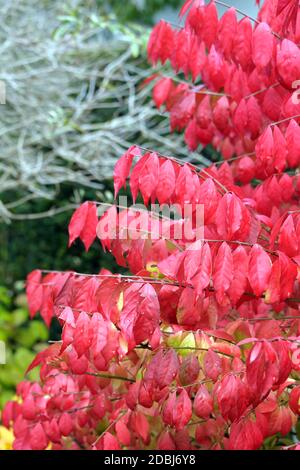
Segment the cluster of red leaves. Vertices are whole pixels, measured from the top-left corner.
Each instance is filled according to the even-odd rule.
[[[300,72],[300,18],[297,1],[291,0],[280,2],[269,0],[265,2],[259,14],[257,23],[253,25],[248,17],[238,21],[235,9],[231,7],[219,20],[216,6],[213,1],[207,4],[202,0],[188,0],[182,10],[186,16],[184,28],[177,30],[163,20],[153,29],[148,48],[149,57],[154,64],[160,61],[164,64],[168,59],[175,73],[182,72],[187,79],[190,75],[194,83],[201,76],[201,85],[196,86],[186,83],[178,83],[170,78],[160,78],[154,88],[153,97],[158,107],[165,106],[170,115],[171,130],[185,130],[185,139],[190,148],[194,150],[200,145],[212,144],[226,159],[247,154],[232,165],[237,181],[241,173],[244,181],[249,182],[254,176],[263,179],[286,168],[297,168],[300,162],[300,132],[298,124],[300,113],[299,95],[295,88],[299,88]]]
[[[2,416],[3,424],[9,427],[12,422],[15,436],[14,449],[45,449],[50,444],[52,449],[97,449],[116,450],[122,448],[138,449],[149,446],[163,450],[214,449],[258,449],[267,437],[280,433],[285,436],[295,424],[299,413],[300,388],[290,376],[300,374],[290,357],[294,345],[293,338],[267,340],[258,338],[276,327],[275,322],[267,321],[257,329],[241,321],[232,323],[225,331],[203,333],[199,331],[187,332],[175,328],[161,331],[159,335],[148,335],[148,346],[127,350],[123,334],[98,312],[90,316],[84,312],[76,314],[68,307],[60,316],[63,326],[63,342],[50,347],[38,355],[31,367],[41,364],[41,383],[22,382],[17,389],[19,400],[7,404]],[[257,338],[250,338],[235,345],[237,336],[256,334]],[[121,311],[119,322],[128,320],[128,315]],[[254,344],[249,350],[249,342]],[[145,313],[148,307],[144,302]]]
[[[21,382],[17,390],[18,400],[7,403],[2,416],[3,425],[14,428],[14,449],[143,449],[179,450],[192,449],[260,449],[271,436],[275,448],[285,448],[287,440],[282,440],[296,425],[300,411],[300,212],[299,208],[300,186],[298,175],[284,173],[286,167],[299,167],[299,128],[297,119],[273,126],[271,121],[287,116],[287,95],[291,96],[289,81],[300,65],[295,52],[298,30],[296,2],[292,1],[265,1],[260,14],[260,22],[254,30],[247,18],[238,23],[232,9],[218,21],[213,1],[205,6],[202,0],[187,0],[181,12],[187,15],[185,28],[175,33],[165,22],[155,28],[149,44],[149,52],[154,62],[170,60],[175,70],[203,78],[205,85],[200,91],[227,92],[220,99],[199,93],[185,85],[176,86],[167,78],[155,85],[154,95],[158,105],[166,103],[175,128],[187,128],[188,143],[202,141],[204,135],[224,152],[232,145],[236,153],[255,148],[255,155],[206,169],[133,146],[117,162],[114,173],[115,197],[128,181],[133,200],[141,198],[146,207],[125,209],[115,205],[99,217],[96,203],[87,201],[76,210],[69,225],[69,244],[79,238],[88,250],[96,238],[131,275],[116,275],[104,270],[95,275],[34,271],[27,278],[27,295],[31,317],[40,313],[47,325],[55,317],[62,327],[62,339],[38,354],[28,370],[40,366],[40,383]],[[176,207],[179,218],[168,218],[147,210],[147,205],[157,203]],[[245,98],[246,94],[256,91],[261,80],[268,91]],[[200,237],[197,213],[199,206],[204,210]],[[290,449],[299,449],[300,445],[291,440]],[[250,185],[254,177],[260,177],[261,183]],[[291,64],[288,73],[280,61]],[[280,84],[271,87],[276,77]]]
[[[117,193],[128,177],[135,198],[140,193],[146,204],[151,200],[182,206],[188,201],[194,210],[199,202],[204,206],[204,240],[197,241],[192,211],[188,240],[158,235],[171,232],[182,221],[157,220],[150,211],[118,210],[114,205],[98,220],[96,204],[86,202],[75,211],[69,226],[70,244],[78,237],[85,243],[99,237],[104,248],[114,254],[120,265],[129,266],[134,276],[117,276],[102,270],[98,275],[35,271],[28,276],[27,293],[31,317],[39,311],[49,325],[54,315],[62,325],[62,340],[37,356],[30,368],[41,364],[41,384],[22,383],[17,391],[23,402],[9,402],[2,417],[5,425],[14,422],[15,449],[66,448],[89,448],[106,449],[154,447],[161,449],[195,449],[199,448],[258,449],[267,437],[280,433],[285,436],[295,424],[299,413],[299,362],[294,360],[300,340],[299,302],[295,299],[299,290],[298,268],[298,213],[287,215],[279,201],[273,218],[256,211],[257,190],[246,189],[247,197],[241,198],[242,189],[234,185],[229,167],[198,172],[192,167],[153,153],[143,155],[134,148],[123,154],[115,169],[115,185]],[[115,219],[114,236],[103,228]],[[149,192],[143,183],[155,174]],[[132,156],[138,156],[138,162],[131,172]],[[147,237],[139,226],[146,221]],[[231,192],[224,186],[231,178]],[[274,318],[274,311],[280,314],[280,322]]]

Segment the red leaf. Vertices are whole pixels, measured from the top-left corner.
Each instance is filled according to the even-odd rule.
[[[173,85],[173,83],[172,79],[168,78],[163,78],[156,83],[153,89],[153,99],[157,107],[158,108],[159,108],[164,104],[165,104],[167,100]]]
[[[72,417],[67,413],[63,413],[60,418],[59,421],[59,428],[63,436],[69,436],[71,433],[73,429],[73,424]]]
[[[232,7],[226,11],[220,20],[219,24],[218,39],[219,45],[224,54],[226,58],[230,58],[231,56],[234,41],[236,36],[237,24],[237,20],[235,8]]]
[[[298,386],[299,387],[294,387],[291,392],[289,398],[289,405],[291,409],[296,415],[300,415],[300,387]]]
[[[216,381],[221,373],[222,371],[222,362],[219,355],[213,351],[214,350],[209,349],[205,356],[204,364],[204,368],[206,376],[214,381]]]
[[[242,382],[240,378],[230,374],[224,377],[220,383],[218,384],[216,394],[220,411],[224,419],[233,422],[239,419],[243,414],[247,408],[250,402],[249,392],[246,384]]]
[[[271,389],[276,378],[276,354],[272,346],[265,341],[255,343],[251,350],[247,358],[246,370],[246,374],[248,386],[253,395],[253,399],[257,405],[261,400],[267,396]]]
[[[182,7],[181,8],[180,13],[179,11],[179,16],[182,17],[184,16],[192,5],[194,5],[195,0],[186,0]],[[201,1],[199,3],[199,0],[198,1],[198,3],[202,4],[205,2]]]
[[[242,135],[245,133],[248,125],[248,111],[247,104],[244,98],[239,102],[239,103],[234,113],[233,120],[235,126],[238,132]]]
[[[133,199],[134,204],[135,202],[140,188],[139,185],[139,178],[141,173],[142,175],[145,166],[147,162],[150,157],[150,153],[146,153],[143,157],[139,159],[137,163],[133,169],[130,178],[130,187]]]
[[[93,406],[93,412],[100,421],[105,415],[107,411],[107,406],[106,399],[104,393],[100,393],[95,399]]]
[[[252,420],[252,417],[247,417],[235,423],[233,423],[230,429],[229,446],[229,450],[257,450],[262,444],[264,438],[259,426],[256,422]]]
[[[200,385],[200,386],[195,397],[193,407],[196,415],[200,418],[204,419],[208,419],[213,410],[213,399],[209,392],[208,391],[205,385]]]
[[[117,162],[114,169],[114,190],[115,192],[114,197],[116,197],[122,186],[126,187],[126,179],[128,178],[133,159],[136,156],[141,156],[141,152],[139,148],[133,145]]]
[[[94,313],[90,322],[90,328],[92,332],[91,348],[93,352],[94,357],[97,357],[103,350],[107,343],[109,331],[104,319],[98,312]]]
[[[273,146],[274,161],[274,165],[275,169],[279,172],[281,172],[285,169],[286,165],[287,155],[287,147],[286,140],[279,128],[278,126],[274,126],[273,128],[274,148]]]
[[[159,322],[160,306],[158,300],[157,295],[153,287],[149,284],[145,284],[140,292],[141,298],[139,301],[138,310],[138,314],[134,322],[133,329],[133,333],[136,344],[139,344],[146,340],[151,338],[152,335],[158,326]]]
[[[27,276],[26,287],[26,292],[29,309],[30,316],[32,319],[40,309],[42,305],[43,299],[43,287],[41,282],[42,278],[41,271],[37,270],[32,272]]]
[[[261,22],[256,28],[253,34],[253,51],[252,56],[254,64],[259,68],[266,67],[270,62],[272,60],[274,44],[274,37],[268,24],[263,22]]]
[[[147,49],[149,58],[155,65],[160,59],[163,64],[170,57],[172,52],[174,40],[174,34],[170,25],[164,21],[162,19],[153,29],[150,36]]]
[[[203,249],[202,250],[201,242],[196,242],[189,247],[186,251],[184,259],[184,276],[187,283],[190,283],[191,281],[197,273],[202,271],[201,261],[202,261],[204,257],[202,253]]]
[[[297,267],[295,263],[283,253],[278,252],[279,259],[281,267],[280,291],[281,295],[281,301],[291,297],[294,288],[294,284],[297,276]]]
[[[217,9],[215,4],[212,0],[208,5],[205,6],[204,13],[204,18],[202,30],[202,35],[203,39],[206,45],[209,50],[216,38],[218,27],[218,14]]]
[[[274,303],[279,302],[280,298],[280,289],[281,269],[281,265],[278,259],[273,263],[270,275],[268,289],[266,290],[265,297],[265,302],[268,303]]]
[[[176,428],[176,430],[182,430],[187,425],[190,420],[192,416],[192,406],[191,401],[185,389],[182,389],[180,392],[178,397],[176,396],[176,392],[172,392],[169,397],[164,406],[162,416],[165,423]]]
[[[233,278],[230,286],[228,292],[229,296],[233,303],[237,303],[245,292],[247,284],[248,264],[248,256],[243,246],[239,246],[233,253]]]
[[[63,320],[66,324],[71,326],[72,328],[76,328],[74,316],[72,309],[69,307],[65,307],[64,309],[59,316],[59,319]]]
[[[39,412],[38,408],[36,405],[32,395],[28,395],[24,401],[22,407],[22,411],[23,417],[27,420],[34,420],[37,416]]]
[[[290,374],[292,369],[291,350],[290,345],[287,341],[283,340],[278,340],[273,343],[273,348],[277,355],[277,368],[278,366],[277,376],[275,381],[275,385],[280,385],[284,383],[288,378]]]
[[[76,327],[74,333],[74,337],[73,344],[79,358],[87,351],[91,343],[91,339],[89,334],[90,322],[90,318],[85,312],[81,312],[76,322]]]
[[[268,435],[275,435],[279,432],[283,437],[290,432],[293,424],[292,417],[294,418],[294,416],[289,408],[282,406],[278,406],[273,412],[269,414],[268,419]]]
[[[160,436],[157,443],[157,446],[159,450],[176,450],[176,446],[172,437],[169,431],[164,431]]]
[[[120,420],[120,421],[117,422],[115,427],[118,440],[124,445],[127,446],[129,446],[131,442],[131,435],[128,429],[128,428],[124,422]]]
[[[161,389],[171,384],[175,378],[179,370],[179,361],[177,355],[173,349],[169,349],[165,354],[162,350],[154,356],[151,367],[153,368],[154,372],[153,378],[157,386]],[[149,375],[145,375],[145,380],[149,380]]]
[[[293,3],[298,3],[294,0],[278,0],[276,14],[276,16],[279,16],[286,7]]]
[[[207,225],[213,221],[215,217],[216,213],[216,209],[217,209],[220,198],[217,191],[216,186],[212,179],[208,178],[202,185],[201,183],[200,189],[198,195],[198,203],[203,204],[205,208],[204,215],[205,225]]]
[[[287,254],[287,255],[291,257],[295,256],[298,252],[299,247],[298,242],[298,238],[296,233],[292,215],[289,215],[284,222],[281,227],[279,235],[279,246],[280,250]]]
[[[192,75],[192,80],[195,82],[197,78],[201,75],[207,62],[207,57],[204,42],[200,42],[197,36],[193,35],[190,39],[190,43],[189,60],[188,67]]]
[[[116,206],[114,205],[108,209],[100,219],[98,223],[96,228],[96,232],[97,236],[101,242],[102,246],[104,250],[111,250],[111,242],[119,236],[118,228],[118,224],[119,220]]]
[[[249,59],[252,54],[252,26],[251,22],[248,17],[244,17],[238,24],[236,34],[234,41],[234,55],[237,63],[241,65],[244,70],[251,67],[251,62]]]
[[[198,377],[200,371],[200,367],[198,358],[191,354],[184,358],[180,367],[179,374],[179,376],[181,384],[185,386],[190,384],[194,384],[196,381]]]
[[[141,437],[145,445],[149,445],[150,436],[150,432],[149,423],[147,419],[143,414],[139,412],[140,413],[134,413],[132,416],[132,420],[134,417],[134,429],[137,434]]]
[[[227,243],[223,242],[219,249],[216,257],[214,263],[213,281],[217,296],[218,300],[221,304],[225,293],[229,288],[233,279],[233,259],[231,250]]]
[[[300,52],[298,46],[292,41],[288,39],[283,39],[277,49],[277,70],[280,77],[284,84],[290,89],[295,81],[299,80],[300,72]]]
[[[32,450],[45,450],[48,444],[48,440],[42,425],[40,423],[36,423],[30,430],[30,445]]]
[[[300,127],[295,120],[291,119],[285,134],[286,139],[288,154],[287,156],[288,164],[292,169],[298,166],[300,162]]]
[[[263,99],[262,107],[262,111],[273,121],[278,121],[281,115],[282,97],[275,88],[269,88],[266,92]]]
[[[39,365],[42,364],[47,363],[48,360],[51,360],[59,355],[60,348],[60,344],[57,343],[50,346],[46,349],[38,353],[34,359],[28,367],[26,371],[26,375],[27,374],[33,369]]]
[[[173,254],[164,260],[158,263],[158,268],[161,273],[168,278],[173,279],[177,279],[177,274],[180,268],[182,262],[185,256],[185,252],[180,252],[178,251]]]
[[[209,286],[212,273],[212,258],[210,248],[208,243],[205,243],[202,247],[200,251],[200,259],[197,272],[193,278],[192,277],[191,283],[194,287],[197,295],[200,295],[203,291],[205,289]],[[193,251],[192,251],[190,256],[193,256]]]
[[[220,131],[225,131],[228,129],[229,123],[229,119],[230,115],[229,110],[229,101],[227,97],[226,96],[222,96],[217,102],[213,110],[213,119],[216,126]],[[211,180],[206,180],[209,181]]]
[[[178,431],[183,429],[189,422],[192,416],[192,404],[188,394],[184,388],[180,393],[176,400],[175,405],[173,412],[173,423],[175,427]]]
[[[129,409],[134,410],[137,404],[138,404],[140,387],[141,387],[141,383],[140,381],[134,382],[136,383],[131,384],[126,395],[126,403]]]
[[[251,96],[247,101],[248,126],[252,134],[253,139],[254,138],[258,138],[257,137],[261,129],[262,123],[262,114],[261,107],[258,103],[257,99],[253,96]]]
[[[71,219],[69,226],[69,246],[71,246],[75,239],[79,237],[83,242],[85,246],[87,252],[96,237],[96,230],[98,222],[97,212],[97,208],[96,204],[87,201],[80,206],[74,213]]]
[[[189,70],[189,59],[191,39],[191,34],[190,30],[182,29],[177,31],[175,35],[175,41],[174,48],[173,52],[171,56],[171,63],[176,72],[182,71],[187,78]]]
[[[252,248],[250,252],[249,259],[249,265],[248,278],[253,291],[256,296],[260,296],[263,294],[267,287],[272,267],[272,263],[269,256],[263,249],[260,245],[256,244]]]
[[[121,450],[118,441],[115,436],[114,436],[110,433],[106,431],[102,438],[98,441],[97,445],[97,449],[102,450]]]
[[[248,211],[244,206],[241,200],[234,194],[230,193],[226,193],[219,204],[216,212],[217,228],[220,237],[225,240],[242,240],[246,238],[249,233],[250,217]]]
[[[174,391],[172,392],[171,392],[167,400],[164,405],[162,412],[162,418],[164,423],[170,426],[173,426],[173,414],[176,403],[176,392]]]
[[[156,191],[156,197],[160,204],[163,204],[168,202],[172,196],[174,192],[176,183],[176,179],[175,172],[172,162],[170,160],[166,160],[161,166],[159,170],[159,174],[157,186]]]

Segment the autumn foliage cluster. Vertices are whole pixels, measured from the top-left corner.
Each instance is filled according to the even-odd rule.
[[[7,404],[1,419],[7,427],[14,426],[14,449],[156,449],[169,450],[200,449],[253,450],[261,448],[300,449],[297,436],[297,421],[300,414],[300,181],[297,173],[300,162],[300,106],[295,95],[294,82],[300,78],[300,16],[296,0],[265,0],[255,23],[246,16],[240,20],[232,7],[219,20],[215,2],[187,0],[181,11],[185,26],[174,28],[162,20],[153,30],[148,45],[149,60],[168,64],[182,79],[157,76],[153,91],[154,102],[169,113],[171,130],[184,131],[187,144],[192,149],[210,144],[218,150],[225,162],[205,168],[133,146],[117,162],[114,173],[115,196],[125,185],[134,200],[165,205],[192,206],[188,236],[176,237],[177,229],[188,220],[160,217],[150,211],[112,206],[100,218],[97,203],[88,200],[75,211],[69,225],[70,245],[79,237],[87,250],[96,239],[131,274],[116,275],[104,270],[95,275],[35,271],[28,276],[27,293],[31,317],[39,312],[48,326],[55,316],[62,326],[61,340],[39,353],[30,368],[40,366],[40,383],[21,382],[17,390],[18,399]],[[204,209],[204,233],[201,239],[196,235],[195,210],[200,204]]]

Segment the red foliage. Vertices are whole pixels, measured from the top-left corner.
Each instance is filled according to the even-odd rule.
[[[153,30],[149,43],[148,52],[150,60],[154,63],[169,61],[175,72],[183,72],[186,78],[191,77],[193,82],[201,77],[201,85],[194,85],[161,78],[156,84],[154,90],[154,100],[159,107],[164,104],[170,115],[171,130],[186,128],[185,134],[186,142],[193,151],[200,144],[204,145],[211,144],[222,153],[225,159],[235,158],[232,168],[234,178],[241,183],[249,182],[254,176],[260,179],[265,179],[275,173],[281,173],[286,167],[295,168],[299,166],[299,153],[294,151],[299,130],[300,107],[297,103],[297,82],[300,76],[300,19],[297,1],[279,2],[275,12],[277,1],[266,0],[259,14],[259,20],[253,27],[248,17],[238,21],[235,9],[231,8],[218,20],[216,7],[213,1],[206,4],[201,1],[186,1],[181,14],[187,13],[184,28],[171,31],[170,25],[162,21]],[[244,180],[243,161],[238,158],[248,153],[247,165],[254,163],[246,182]],[[295,116],[296,122],[290,119]]]
[[[296,2],[265,0],[254,28],[247,17],[239,21],[232,7],[219,21],[214,1],[207,5],[201,0],[187,0],[180,13],[186,16],[185,26],[177,31],[164,21],[154,28],[149,43],[149,56],[153,63],[170,61],[175,72],[182,72],[194,81],[200,76],[204,84],[195,86],[162,78],[154,87],[154,101],[158,107],[165,105],[170,114],[171,129],[185,130],[186,141],[191,148],[210,143],[220,151],[227,162],[204,169],[154,152],[132,147],[117,162],[114,174],[115,197],[128,180],[133,200],[141,197],[146,207],[155,201],[184,209],[189,204],[189,215],[178,219],[159,217],[151,211],[113,206],[98,220],[96,203],[87,201],[75,211],[69,226],[70,244],[79,236],[87,250],[96,238],[131,275],[115,275],[103,270],[97,275],[35,271],[27,277],[27,294],[31,317],[39,312],[48,325],[55,316],[62,326],[62,340],[38,354],[29,369],[40,365],[40,383],[21,382],[17,389],[18,400],[6,404],[2,419],[5,426],[13,425],[16,449],[45,449],[50,443],[53,449],[125,449],[157,448],[162,450],[205,449],[259,449],[268,437],[274,436],[277,447],[283,446],[279,438],[291,432],[300,412],[300,361],[298,351],[300,336],[300,244],[299,171],[289,171],[300,166],[299,105],[293,104],[292,82],[300,77],[300,22]],[[199,205],[203,206],[203,235],[199,236],[196,216]],[[178,229],[186,229],[178,238]],[[295,442],[290,448],[300,448]]]

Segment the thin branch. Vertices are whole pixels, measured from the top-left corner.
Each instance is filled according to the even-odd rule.
[[[299,114],[289,117],[283,119],[276,122],[271,123],[270,126],[274,126],[291,120],[294,119],[300,118],[300,114]]]
[[[217,5],[223,6],[228,9],[233,8],[240,14],[245,17],[248,18],[256,24],[260,24],[261,22],[257,19],[249,15],[238,8],[228,4],[222,1],[218,0],[214,0],[214,3],[219,4]],[[280,35],[277,33],[273,31],[271,31],[274,36],[279,39],[281,39]]]
[[[98,373],[86,372],[83,374],[95,377],[106,378],[106,379],[115,380],[127,381],[128,382],[135,383],[135,379],[132,379],[130,378],[117,375],[113,375],[102,373]],[[79,374],[72,374],[75,375],[81,375]]]
[[[121,410],[121,412],[119,416],[109,424],[105,430],[99,435],[92,445],[93,448],[97,443],[103,436],[107,432],[125,415],[128,411],[129,410]]]

